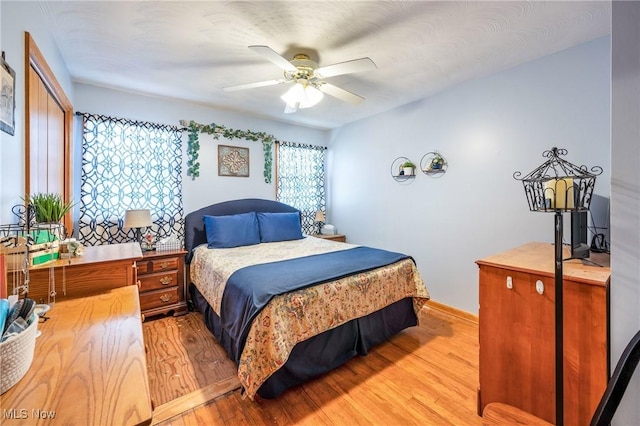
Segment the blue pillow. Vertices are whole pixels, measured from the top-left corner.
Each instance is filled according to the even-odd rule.
[[[260,242],[272,242],[294,240],[303,238],[300,222],[299,212],[292,212],[290,213],[257,213],[257,218],[259,223],[260,237]]]
[[[203,217],[208,245],[208,248],[228,248],[248,245],[252,245],[260,243],[260,239],[258,223],[255,212],[241,214],[218,216],[212,216],[204,215]]]

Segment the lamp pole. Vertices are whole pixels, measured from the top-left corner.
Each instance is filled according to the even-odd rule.
[[[563,394],[564,386],[563,364],[564,360],[563,341],[563,242],[563,218],[561,209],[556,209],[555,216],[555,365],[556,399],[556,426],[563,426]]]

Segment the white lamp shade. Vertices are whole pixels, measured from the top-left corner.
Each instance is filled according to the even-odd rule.
[[[310,85],[304,85],[300,83],[296,83],[283,95],[281,97],[290,107],[302,109],[311,107],[320,102],[323,98],[323,93],[316,88]]]
[[[320,210],[316,212],[315,219],[316,222],[324,222],[325,220],[325,216],[323,211]]]
[[[127,210],[125,214],[124,223],[124,228],[137,228],[148,227],[152,225],[151,215],[149,209],[139,209],[135,210]]]

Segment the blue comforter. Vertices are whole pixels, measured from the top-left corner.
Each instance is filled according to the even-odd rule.
[[[220,316],[223,327],[232,338],[234,343],[235,362],[238,363],[252,321],[273,297],[292,291],[342,278],[355,273],[362,272],[389,265],[410,256],[402,254],[368,247],[356,247],[351,249],[251,266],[240,269],[229,277],[222,298]]]

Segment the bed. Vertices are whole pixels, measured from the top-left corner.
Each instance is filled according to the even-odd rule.
[[[405,328],[417,325],[419,311],[429,298],[428,291],[419,274],[412,258],[404,254],[322,239],[302,234],[299,210],[277,201],[258,199],[243,199],[214,204],[190,213],[185,217],[185,234],[186,262],[189,266],[189,290],[192,303],[203,315],[208,328],[238,367],[238,377],[247,397],[275,398],[287,389],[332,370],[357,355],[366,355],[370,348],[385,341]]]

